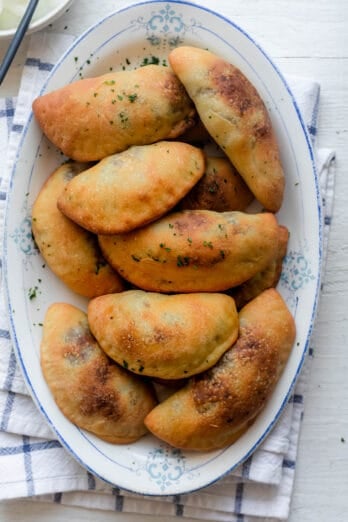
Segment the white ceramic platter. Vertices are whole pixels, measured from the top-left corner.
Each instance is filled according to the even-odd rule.
[[[279,215],[279,221],[290,229],[290,242],[278,288],[296,319],[297,339],[287,367],[266,407],[246,434],[230,447],[207,453],[193,453],[174,449],[149,435],[129,446],[111,445],[72,425],[58,410],[41,374],[39,354],[43,318],[48,305],[56,301],[66,301],[85,309],[87,301],[72,294],[47,268],[32,241],[30,215],[33,202],[46,177],[64,159],[42,135],[34,119],[30,119],[24,131],[12,176],[10,195],[6,218],[5,257],[4,266],[11,328],[15,349],[29,388],[39,408],[63,444],[83,466],[102,479],[125,490],[152,495],[170,495],[193,491],[212,483],[244,461],[266,437],[279,417],[301,368],[308,345],[314,318],[320,282],[321,240],[321,221],[320,196],[309,139],[295,101],[286,83],[273,63],[251,37],[229,20],[211,11],[189,3],[152,1],[129,6],[105,18],[80,37],[60,60],[52,72],[42,93],[83,77],[98,75],[111,69],[133,68],[147,61],[167,62],[168,53],[173,47],[184,44],[207,48],[224,57],[241,69],[258,89],[269,111],[279,142],[286,178],[285,200]]]

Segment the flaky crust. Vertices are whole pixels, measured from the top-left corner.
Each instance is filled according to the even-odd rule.
[[[282,203],[285,180],[279,156],[279,150],[269,115],[263,102],[255,88],[240,70],[223,59],[208,51],[194,47],[184,46],[174,49],[169,56],[170,64],[184,85],[188,93],[194,102],[198,113],[204,125],[214,139],[227,155],[258,200],[268,210],[274,212],[278,211]]]
[[[54,171],[49,177],[39,193],[32,208],[32,229],[35,241],[43,257],[50,268],[70,289],[79,294],[90,298],[112,292],[118,292],[124,289],[124,284],[118,273],[113,270],[102,255],[96,236],[82,228],[62,214],[57,207],[57,198],[71,179],[76,177],[87,166],[69,161]]]
[[[225,353],[218,363],[210,370],[190,379],[189,384],[175,393],[152,410],[145,419],[145,424],[154,435],[175,447],[191,450],[211,450],[220,448],[235,442],[250,425],[267,402],[284,368],[295,339],[295,323],[279,293],[274,289],[268,289],[248,304],[240,311],[240,335],[233,347]]]
[[[168,67],[153,65],[149,65],[135,70],[109,73],[98,77],[79,80],[35,99],[32,106],[35,117],[45,135],[67,156],[78,161],[93,161],[124,150],[130,146],[151,143],[164,139],[177,137],[194,124],[195,111],[192,103],[182,85]]]
[[[277,250],[278,224],[274,215],[270,213],[248,214],[241,212],[231,212],[223,213],[201,210],[193,210],[172,213],[141,229],[123,235],[98,236],[100,245],[104,255],[111,265],[126,279],[142,289],[161,292],[190,292],[221,291],[240,284],[253,276],[268,265],[275,256]]]
[[[124,233],[149,223],[169,211],[193,186],[203,175],[205,167],[205,156],[199,148],[180,142],[163,141],[153,144],[131,147],[127,150],[107,157],[66,184],[58,200],[58,207],[62,212],[81,226],[97,234],[107,234]]]
[[[91,300],[88,306],[88,321],[92,332],[102,348],[113,360],[135,373],[163,379],[182,379],[201,372],[213,366],[225,351],[232,346],[238,335],[238,316],[233,299],[223,294],[213,293],[202,293],[166,295],[138,290],[130,290],[119,294],[107,295]]]
[[[72,305],[64,303],[56,303],[50,306],[45,316],[41,346],[41,367],[46,381],[58,406],[66,417],[76,425],[93,433],[104,440],[114,443],[133,443],[147,432],[143,422],[144,417],[156,404],[152,388],[135,376],[110,361],[100,348],[90,332],[86,314]]]

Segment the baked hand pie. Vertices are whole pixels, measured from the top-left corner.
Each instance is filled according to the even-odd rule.
[[[208,156],[206,160],[206,166],[204,174],[180,203],[179,207],[181,210],[188,209],[200,209],[211,210],[219,212],[230,211],[244,211],[253,200],[254,196],[240,175],[228,159],[224,157],[216,157]]]
[[[189,380],[188,384],[155,407],[145,418],[145,425],[157,437],[175,447],[190,450],[213,450],[232,444],[246,431],[267,403],[284,368],[295,340],[295,325],[294,320],[280,294],[274,289],[268,289],[251,301],[239,313],[240,328],[239,337],[231,349],[227,351],[213,368]]]
[[[91,334],[85,313],[72,305],[64,303],[55,303],[50,306],[45,316],[41,346],[41,365],[44,377],[57,405],[65,416],[74,424],[109,442],[123,444],[136,441],[147,432],[143,422],[145,416],[155,406],[156,402],[151,385],[117,365],[107,357]]]
[[[204,175],[205,157],[201,149],[188,144],[174,141],[162,141],[154,144],[131,147],[125,151],[107,157],[66,184],[58,200],[58,206],[61,211],[81,226],[97,234],[111,234],[127,232],[144,225],[167,213],[195,184]]]
[[[61,213],[57,206],[57,199],[64,188],[71,180],[79,175],[89,165],[72,162],[68,162],[59,167],[50,175],[41,189],[34,203],[32,210],[32,230],[35,241],[45,261],[52,271],[73,291],[79,294],[90,298],[107,293],[120,291],[124,289],[124,283],[117,272],[113,270],[102,255],[96,236],[78,225]]]
[[[276,287],[281,275],[284,258],[286,254],[289,237],[289,230],[284,226],[279,224],[278,249],[276,256],[266,268],[258,273],[253,277],[241,285],[230,289],[227,293],[234,298],[238,310],[263,291],[269,288]]]
[[[237,211],[223,213],[205,210],[188,210],[169,214],[146,226],[128,233],[116,235],[98,235],[100,246],[105,257],[114,269],[124,278],[142,289],[157,292],[217,292],[240,284],[249,279],[262,270],[275,258],[278,247],[278,225],[276,217],[271,213],[249,214]]]
[[[120,365],[137,374],[164,379],[182,379],[201,372],[213,366],[226,350],[230,348],[238,336],[238,316],[233,299],[227,295],[216,293],[199,293],[166,295],[138,290],[130,290],[121,293],[101,296],[90,301],[88,307],[88,320],[91,331],[106,354]]]
[[[189,46],[174,48],[169,55],[169,61],[173,69],[185,87],[195,106],[201,120],[211,136],[227,155],[254,195],[267,211],[277,212],[282,204],[285,181],[277,142],[270,118],[264,103],[256,89],[243,73],[236,67],[209,51]]]
[[[36,98],[32,105],[36,120],[46,137],[69,158],[80,161],[97,161],[111,154],[122,151],[133,145],[140,145],[177,137],[194,124],[195,109],[182,84],[168,67],[157,65],[148,65],[134,70],[108,73],[98,77],[82,79]]]

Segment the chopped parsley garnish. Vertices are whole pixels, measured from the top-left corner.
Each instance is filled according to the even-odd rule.
[[[28,292],[28,296],[30,300],[32,300],[37,297],[37,293],[38,287],[36,286],[29,288]]]
[[[177,266],[179,267],[188,266],[190,261],[189,257],[185,256],[183,256],[179,255],[178,257],[177,255]]]

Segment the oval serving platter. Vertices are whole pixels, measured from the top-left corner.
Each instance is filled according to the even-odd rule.
[[[321,223],[320,194],[310,142],[295,101],[284,79],[267,55],[242,29],[218,13],[186,2],[166,1],[151,1],[130,5],[108,16],[82,35],[63,56],[52,71],[42,91],[47,92],[83,77],[95,76],[110,70],[131,69],[147,63],[166,63],[171,48],[184,44],[207,48],[238,66],[257,88],[267,106],[277,135],[286,176],[286,189],[284,203],[278,215],[280,222],[290,229],[290,240],[281,278],[278,287],[295,318],[297,329],[297,338],[287,366],[267,406],[247,432],[235,444],[221,450],[205,453],[188,452],[175,449],[148,435],[136,443],[126,446],[109,444],[71,424],[59,411],[42,376],[39,355],[43,319],[48,305],[63,300],[86,310],[86,300],[71,293],[46,267],[32,240],[30,218],[32,205],[45,179],[65,159],[42,135],[32,115],[25,127],[13,171],[5,224],[4,269],[11,333],[16,354],[29,389],[38,407],[66,449],[90,472],[109,483],[129,491],[149,495],[171,495],[191,492],[213,483],[247,459],[273,428],[289,398],[291,391],[302,366],[308,345],[316,309],[320,284],[321,244]]]

